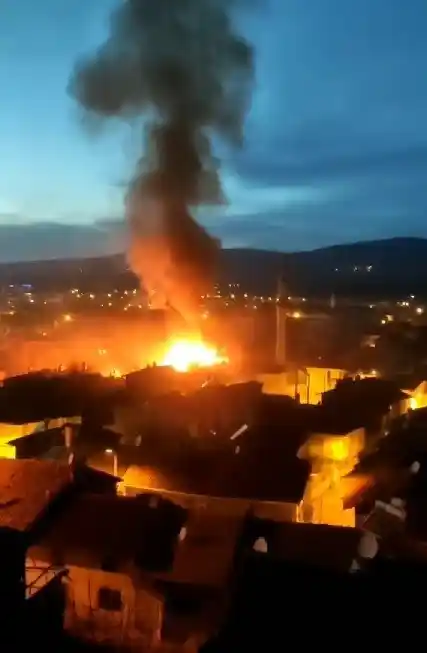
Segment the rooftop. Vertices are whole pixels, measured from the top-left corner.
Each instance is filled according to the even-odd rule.
[[[302,499],[310,471],[309,463],[294,456],[290,458],[280,455],[274,455],[262,450],[252,449],[247,452],[243,449],[239,455],[228,454],[221,456],[195,458],[191,461],[183,461],[178,465],[172,465],[160,462],[149,467],[133,465],[129,467],[123,478],[124,483],[129,487],[171,491],[225,498],[267,501],[281,501],[295,503]],[[268,455],[268,462],[261,460]]]
[[[313,524],[286,522],[276,522],[258,519],[252,519],[247,522],[247,530],[248,536],[253,542],[260,537],[266,539],[269,556],[280,560],[298,564],[306,564],[341,572],[348,571],[352,561],[356,556],[362,532],[354,528],[341,527],[319,524]]]
[[[389,406],[409,396],[402,391],[394,381],[372,377],[360,379],[344,379],[338,383],[334,389],[323,393],[322,398],[322,403],[325,404],[343,406],[350,402],[354,405],[362,403],[365,410],[371,408],[388,409]]]
[[[154,547],[161,553],[167,545],[171,546],[187,518],[187,511],[157,496],[143,495],[135,498],[98,494],[77,495],[64,512],[55,521],[41,542],[33,551],[32,556],[41,559],[60,557],[61,563],[92,568],[102,568],[114,571],[128,567],[137,562],[138,556],[143,555],[146,546]]]
[[[33,460],[20,460],[0,459],[0,528],[7,528],[22,532],[28,531],[45,512],[51,502],[73,482],[70,467],[53,462]]]

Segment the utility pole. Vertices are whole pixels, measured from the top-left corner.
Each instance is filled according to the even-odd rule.
[[[277,365],[283,367],[286,362],[286,309],[283,305],[284,300],[287,299],[287,289],[282,274],[280,274],[278,281],[278,285],[276,303],[276,361]]]

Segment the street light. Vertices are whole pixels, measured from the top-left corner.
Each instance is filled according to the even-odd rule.
[[[113,457],[113,476],[118,477],[118,459],[117,452],[112,449],[106,449],[105,452],[108,455]]]

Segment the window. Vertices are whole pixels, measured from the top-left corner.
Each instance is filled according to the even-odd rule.
[[[98,592],[98,608],[109,611],[121,611],[122,607],[122,595],[120,590],[116,590],[105,587],[101,587]]]

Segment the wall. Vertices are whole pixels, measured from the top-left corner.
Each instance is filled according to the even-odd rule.
[[[157,493],[164,497],[185,508],[196,512],[201,510],[206,511],[213,515],[227,515],[232,516],[243,517],[250,508],[257,517],[279,521],[296,521],[298,508],[296,504],[281,502],[253,501],[244,499],[234,499],[210,497],[197,495],[192,495],[161,490]],[[148,491],[153,492],[157,491],[143,487],[139,488],[126,486],[126,475],[125,473],[124,482],[120,489],[122,493],[128,496],[135,496]]]
[[[47,422],[43,421],[39,422],[33,422],[22,424],[18,424],[0,423],[0,458],[5,458],[16,459],[16,447],[8,443],[12,440],[25,437],[34,433],[46,430],[46,428],[50,429],[62,427],[66,423],[73,423],[77,424],[81,423],[81,417],[72,417],[68,418],[60,418],[52,419]]]
[[[107,641],[111,643],[120,644],[131,643],[143,646],[155,644],[160,633],[163,611],[163,601],[152,595],[147,591],[134,585],[131,576],[120,573],[105,572],[101,570],[68,566],[67,593],[65,620],[65,628],[70,632],[85,639],[95,641]],[[99,606],[98,595],[100,588],[107,588],[120,591],[122,599],[122,609],[118,611],[103,610]]]
[[[407,390],[403,391],[407,393],[411,396],[408,403],[408,408],[414,409],[423,408],[427,406],[427,381],[422,381],[413,391]]]
[[[353,470],[365,445],[365,430],[360,428],[341,436],[329,434],[314,434],[300,450],[298,455],[302,458],[309,460],[312,466],[312,472],[301,507],[299,514],[299,520],[317,523],[324,523],[332,525],[355,526],[355,513],[354,509],[344,510],[343,491],[341,479]]]
[[[40,424],[44,424],[39,422],[32,422],[34,423],[18,424],[0,423],[0,443],[5,444],[14,439],[26,436],[34,432]]]
[[[12,445],[8,445],[9,441],[28,435],[34,432],[43,422],[36,422],[19,425],[6,423],[0,423],[0,458],[16,459],[16,448]]]
[[[309,367],[305,369],[307,373],[302,370],[270,374],[258,374],[255,379],[263,384],[263,392],[267,394],[277,394],[288,395],[295,397],[296,392],[299,394],[301,403],[307,403],[316,404],[320,402],[322,397],[322,393],[335,388],[337,380],[344,378],[346,373],[345,370],[333,368]]]
[[[312,523],[325,524],[339,526],[355,527],[355,522],[356,518],[355,509],[344,509],[344,503],[341,489],[339,485],[331,485],[329,481],[317,474],[311,478],[307,487],[307,491],[301,504],[298,515],[298,521]]]
[[[15,459],[16,459],[16,446],[5,443],[0,443],[0,458]]]
[[[326,467],[331,466],[338,471],[341,477],[351,472],[359,459],[359,455],[365,449],[366,434],[364,428],[359,428],[345,434],[340,435],[320,433],[314,433],[299,451],[299,457],[307,459],[312,463],[313,471],[320,469],[325,470]]]

